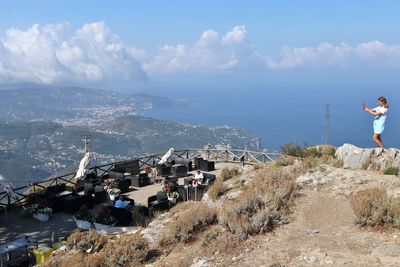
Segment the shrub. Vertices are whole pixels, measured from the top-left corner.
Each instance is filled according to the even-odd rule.
[[[102,251],[102,255],[105,259],[105,265],[108,266],[128,266],[126,265],[133,266],[143,264],[151,258],[153,251],[149,250],[148,244],[146,240],[140,237],[140,233],[136,233],[135,235],[122,236],[113,242],[108,242]]]
[[[223,195],[227,190],[227,187],[222,179],[217,179],[212,185],[207,192],[210,198],[214,201],[219,197]]]
[[[300,158],[304,158],[309,157],[314,158],[318,158],[324,155],[326,155],[333,158],[335,157],[336,149],[335,147],[327,145],[321,145],[315,146],[307,144],[301,145],[297,143],[286,143],[281,146],[281,152],[282,154]]]
[[[295,158],[291,156],[282,156],[278,158],[275,161],[275,165],[280,167],[284,166],[288,166],[294,164],[294,162]]]
[[[219,219],[222,224],[228,228],[228,230],[235,234],[241,239],[245,239],[250,235],[252,235],[266,232],[274,228],[274,226],[288,222],[287,216],[289,212],[289,208],[292,201],[293,194],[297,188],[295,182],[284,178],[280,174],[276,173],[278,176],[274,179],[270,177],[260,177],[254,186],[249,188],[242,193],[241,197],[224,205]]]
[[[217,239],[221,234],[221,232],[215,229],[210,229],[209,231],[205,232],[202,238],[202,246],[206,247],[207,246]]]
[[[399,168],[397,167],[390,167],[386,169],[385,169],[383,173],[383,174],[388,175],[398,175],[399,172]]]
[[[222,227],[218,225],[212,226],[209,230],[204,233],[202,246],[203,244],[204,252],[214,257],[216,252],[225,253],[231,257],[237,253],[243,253],[243,245],[242,241],[235,235],[228,231],[224,231]]]
[[[306,145],[304,145],[304,147],[297,143],[286,143],[281,146],[281,153],[285,155],[296,157],[301,157],[299,158],[305,157],[305,149]]]
[[[373,189],[368,189],[358,192],[352,197],[351,201],[351,205],[354,212],[356,216],[356,223],[362,226],[376,226],[383,225],[385,222],[388,206],[388,200],[386,190],[382,188],[371,188]]]
[[[225,181],[232,178],[233,177],[239,174],[239,170],[236,168],[228,169],[230,168],[223,168],[220,173],[218,177],[224,181]]]
[[[258,163],[258,164],[253,165],[253,170],[258,170],[263,168],[263,164]]]
[[[396,198],[398,199],[391,198],[389,201],[388,207],[387,218],[387,222],[391,224],[395,227],[398,228],[400,228],[400,199]]]
[[[117,239],[109,240],[105,243],[99,240],[94,242],[86,242],[83,247],[82,242],[85,238],[93,239],[97,236],[98,239],[102,239],[102,236],[96,235],[94,230],[84,233],[77,232],[71,235],[68,239],[67,244],[69,249],[73,248],[68,244],[73,240],[81,240],[73,246],[74,248],[79,250],[73,254],[73,250],[50,258],[46,263],[45,266],[58,267],[68,267],[72,266],[93,267],[135,266],[144,264],[154,256],[159,255],[155,250],[150,250],[147,241],[140,237],[140,233],[123,236]],[[89,250],[93,246],[93,243],[104,243],[101,248]]]
[[[67,243],[66,241],[67,248],[71,249],[74,248],[78,250],[94,252],[97,252],[101,250],[107,242],[108,241],[107,236],[99,234],[93,229],[92,229],[87,232],[83,232],[77,231],[72,234],[67,238]]]
[[[202,203],[194,203],[192,207],[181,213],[177,220],[174,221],[167,225],[166,229],[163,235],[159,241],[159,245],[162,247],[169,244],[183,242],[187,242],[196,238],[196,235],[209,225],[213,224],[217,222],[217,214],[216,210],[209,207]]]
[[[381,188],[373,188],[358,192],[351,200],[351,204],[354,212],[356,216],[356,222],[362,226],[373,226],[389,225],[400,229],[400,198],[388,198],[387,194],[385,189]]]

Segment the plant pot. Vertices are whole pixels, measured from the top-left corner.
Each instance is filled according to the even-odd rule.
[[[109,194],[109,198],[111,201],[115,201],[115,199],[116,195],[114,194]]]
[[[91,230],[90,229],[92,225],[92,223],[88,221],[80,220],[75,219],[76,226],[81,229],[87,230]]]
[[[39,213],[35,213],[34,215],[33,213],[33,218],[34,218],[38,220],[44,222],[49,220],[49,215],[47,214]]]
[[[101,231],[101,230],[105,230],[115,225],[116,224],[106,225],[94,222],[95,229]]]
[[[177,200],[177,199],[172,197],[168,197],[169,203],[174,204],[176,204]]]

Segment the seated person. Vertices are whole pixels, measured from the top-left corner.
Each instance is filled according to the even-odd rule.
[[[198,184],[202,184],[204,179],[204,177],[203,173],[199,170],[197,170],[194,176],[194,178],[192,182],[193,187],[194,186],[197,186]]]
[[[129,209],[130,201],[126,201],[123,196],[119,196],[115,202],[114,205],[117,208],[124,208]]]

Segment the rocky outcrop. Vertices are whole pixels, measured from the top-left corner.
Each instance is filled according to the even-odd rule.
[[[345,144],[336,150],[336,157],[343,162],[343,168],[348,169],[362,169],[371,170],[382,171],[389,167],[400,167],[400,150],[393,148],[386,149],[376,148],[360,148],[355,146],[351,144]]]

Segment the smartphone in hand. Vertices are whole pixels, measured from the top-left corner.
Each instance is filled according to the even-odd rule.
[[[365,109],[366,107],[366,105],[363,101],[362,106],[362,108]]]

